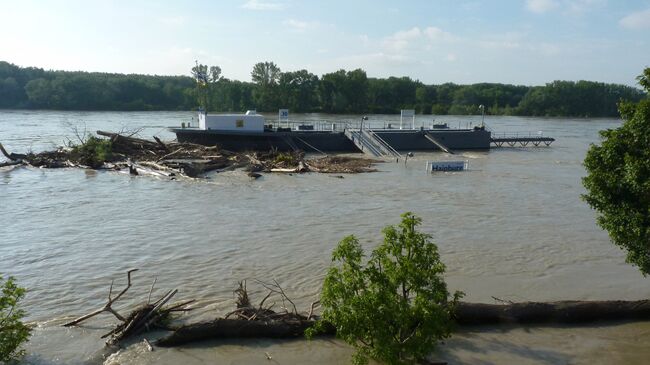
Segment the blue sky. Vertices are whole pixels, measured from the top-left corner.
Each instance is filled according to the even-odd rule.
[[[408,76],[426,83],[457,83],[496,82],[530,85],[539,85],[555,80],[589,80],[636,85],[635,77],[650,65],[650,0],[580,0],[428,1],[340,0],[318,1],[277,0],[205,1],[61,1],[0,0],[0,59],[23,66],[34,66],[51,69],[157,74],[188,74],[195,60],[205,64],[220,66],[227,78],[249,81],[251,68],[258,61],[273,61],[284,71],[306,69],[318,75],[342,69],[362,68],[372,77]]]

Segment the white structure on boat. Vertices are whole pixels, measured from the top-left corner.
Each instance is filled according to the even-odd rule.
[[[204,130],[227,131],[256,132],[264,132],[265,119],[262,115],[256,114],[255,110],[250,110],[243,114],[221,114],[211,115],[204,113],[199,113],[199,129]]]

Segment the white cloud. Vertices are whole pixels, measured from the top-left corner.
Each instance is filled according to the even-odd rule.
[[[453,53],[449,53],[445,58],[447,61],[451,62],[455,62],[457,59],[457,55]]]
[[[523,32],[506,32],[508,33],[494,34],[490,34],[481,36],[477,41],[478,46],[488,50],[506,50],[517,49],[522,48],[522,45],[528,43],[527,39],[527,34]]]
[[[532,45],[530,46],[531,50],[538,52],[545,56],[553,56],[557,55],[561,53],[561,47],[555,44],[549,43],[542,43],[538,45]]]
[[[641,29],[650,28],[650,9],[646,9],[646,10],[635,12],[628,15],[623,18],[619,21],[619,24],[624,27],[630,29]]]
[[[441,42],[451,42],[459,40],[454,35],[439,28],[435,27],[428,27],[423,30],[418,27],[414,27],[408,30],[399,31],[383,39],[382,44],[385,50],[389,52],[401,52],[414,47],[415,46],[427,49],[430,49],[432,43]]]
[[[484,48],[489,49],[516,49],[521,47],[521,44],[519,42],[508,40],[499,40],[501,41],[493,40],[482,40],[484,41],[479,41],[479,45]]]
[[[310,25],[310,23],[293,19],[291,19],[283,21],[283,24],[288,27],[298,30],[303,30],[307,29]]]
[[[158,19],[160,23],[170,26],[180,26],[186,23],[186,18],[183,16],[176,16],[174,17],[163,17]]]
[[[418,27],[415,27],[405,31],[399,31],[388,37],[384,39],[383,44],[388,50],[396,52],[402,51],[409,47],[410,44],[414,41],[420,39],[422,32]]]
[[[564,5],[564,15],[581,15],[594,9],[601,6],[605,5],[607,0],[568,0]]]
[[[457,37],[456,37],[450,33],[442,30],[442,29],[435,27],[428,27],[424,30],[424,34],[428,37],[427,38],[433,41],[453,41],[457,40]]]
[[[269,1],[251,0],[246,1],[241,7],[246,9],[259,11],[272,10],[281,10],[285,7],[283,4],[276,2]]]
[[[541,14],[556,9],[560,4],[555,0],[527,0],[526,5],[527,9],[532,12]]]
[[[606,4],[607,0],[526,0],[526,8],[531,12],[541,14],[553,11],[559,11],[564,15],[581,15],[596,8],[601,7]]]

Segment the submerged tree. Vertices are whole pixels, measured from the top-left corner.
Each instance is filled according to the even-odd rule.
[[[620,128],[601,131],[602,145],[591,145],[584,162],[588,174],[582,181],[588,192],[583,197],[590,206],[598,212],[597,223],[608,232],[613,243],[627,251],[627,261],[637,266],[644,275],[650,274],[650,96],[637,103],[623,102],[619,104],[619,111],[624,122]],[[638,78],[640,85],[650,92],[650,68],[646,68],[643,75]]]
[[[22,323],[21,319],[25,316],[25,312],[19,308],[19,302],[23,297],[25,293],[24,289],[16,285],[13,278],[9,277],[5,282],[0,275],[0,287],[2,291],[0,294],[0,362],[8,362],[16,359],[21,356],[25,352],[19,348],[29,337],[31,331],[29,327]]]
[[[353,361],[358,364],[364,364],[370,357],[392,364],[397,364],[422,359],[430,353],[438,341],[450,336],[452,328],[452,315],[456,304],[462,293],[457,292],[451,297],[443,277],[445,266],[440,260],[436,245],[430,241],[430,236],[415,229],[422,220],[410,213],[404,213],[399,227],[388,226],[384,230],[384,242],[373,251],[368,262],[364,263],[364,253],[357,239],[353,236],[345,237],[333,252],[332,259],[337,265],[330,269],[324,281],[321,303],[324,309],[322,319],[308,335],[312,335],[328,323],[336,327],[336,335],[358,349]]]

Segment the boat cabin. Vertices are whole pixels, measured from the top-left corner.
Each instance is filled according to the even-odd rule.
[[[220,114],[212,115],[205,113],[199,113],[199,129],[205,130],[224,131],[259,132],[263,133],[265,120],[263,116],[255,113],[257,112],[250,110],[243,114]]]

